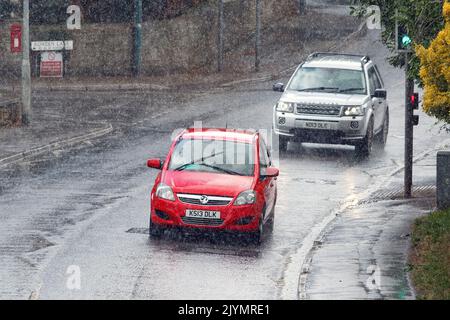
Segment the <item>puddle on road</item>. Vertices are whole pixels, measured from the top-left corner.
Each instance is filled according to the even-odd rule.
[[[312,184],[329,185],[336,185],[337,183],[338,182],[334,180],[322,179],[314,179],[296,178],[292,178],[290,179],[294,182],[303,182],[308,184]]]
[[[193,253],[225,255],[229,255],[233,256],[257,258],[261,255],[262,248],[254,244],[248,239],[242,235],[222,233],[204,233],[173,230],[165,233],[161,239],[150,240],[151,244],[156,245],[159,249],[172,251],[174,252],[181,251]],[[126,231],[126,233],[148,235],[148,228],[131,228]]]

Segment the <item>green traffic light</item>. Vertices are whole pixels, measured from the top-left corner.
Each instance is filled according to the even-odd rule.
[[[408,47],[412,42],[411,38],[407,35],[403,35],[402,39],[402,43],[404,47]]]

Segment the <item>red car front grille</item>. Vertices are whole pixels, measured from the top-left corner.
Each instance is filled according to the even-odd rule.
[[[186,224],[192,225],[211,226],[219,226],[223,224],[224,220],[220,219],[199,218],[194,217],[181,217],[182,221]]]

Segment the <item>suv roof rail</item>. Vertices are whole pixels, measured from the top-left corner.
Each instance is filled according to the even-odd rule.
[[[307,57],[307,61],[311,60],[312,59],[317,58],[321,56],[338,56],[353,57],[360,58],[361,63],[363,67],[367,63],[371,60],[369,56],[367,55],[350,54],[346,53],[326,52],[314,52]]]

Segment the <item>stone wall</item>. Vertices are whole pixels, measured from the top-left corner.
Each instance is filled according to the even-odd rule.
[[[186,14],[170,19],[144,22],[142,32],[143,36],[142,51],[142,73],[147,74],[161,74],[190,71],[199,69],[213,71],[217,63],[217,34],[218,19],[217,0],[211,0],[188,10]],[[82,30],[68,31],[65,26],[40,26],[31,28],[31,41],[54,40],[74,40],[74,50],[67,55],[66,75],[131,75],[131,70],[133,43],[132,24],[82,24]],[[255,2],[242,0],[225,0],[224,15],[225,24],[224,37],[225,52],[237,52],[244,47],[253,49],[255,26]],[[286,41],[292,41],[289,37],[298,37],[294,34],[309,35],[305,38],[321,37],[321,34],[310,34],[310,21],[303,25],[297,22],[296,10],[297,0],[262,0],[262,28],[271,32],[276,28],[274,37],[286,37]],[[12,55],[9,50],[9,27],[12,22],[0,23],[0,83],[13,75],[17,78],[20,74],[20,55]],[[37,69],[36,53],[32,53],[32,71]],[[226,54],[225,59],[232,55]]]

